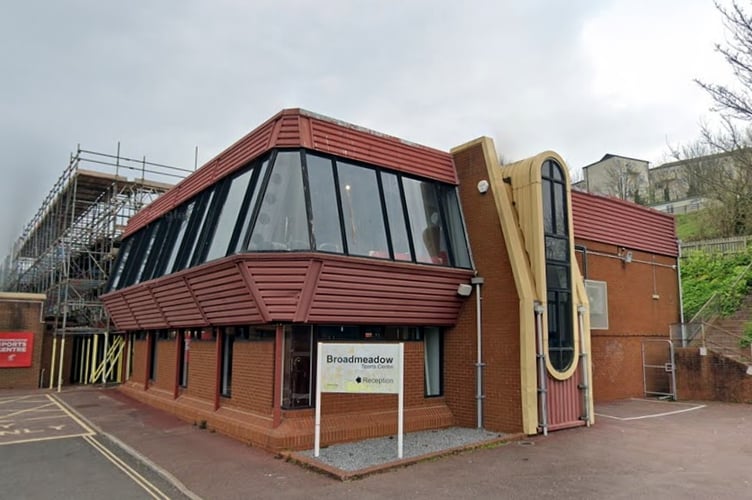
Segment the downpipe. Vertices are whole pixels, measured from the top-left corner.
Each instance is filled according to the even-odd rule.
[[[537,366],[538,364],[538,394],[540,413],[539,424],[544,436],[547,436],[548,432],[547,401],[547,384],[545,360],[545,356],[543,346],[543,323],[542,319],[544,310],[543,306],[540,302],[536,301],[534,307],[536,318]]]
[[[483,369],[485,365],[482,360],[482,336],[481,305],[482,301],[481,290],[481,286],[484,282],[483,277],[472,277],[471,284],[475,285],[476,293],[476,321],[477,349],[476,372],[476,400],[477,422],[477,429],[483,429],[483,401],[485,397],[483,391]]]
[[[586,421],[586,426],[590,427],[590,399],[589,390],[588,367],[588,354],[586,351],[586,343],[584,325],[584,315],[587,309],[582,305],[577,306],[578,317],[578,321],[580,336],[580,359],[581,383],[579,387],[583,392],[583,414],[581,418]]]

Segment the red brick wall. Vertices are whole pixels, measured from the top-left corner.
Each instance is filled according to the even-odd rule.
[[[478,181],[488,178],[481,146],[453,155],[460,180],[460,195],[473,256],[479,274],[485,281],[482,290],[482,315],[484,377],[485,381],[484,425],[487,429],[506,432],[516,432],[522,430],[522,413],[520,391],[519,301],[495,203],[491,193],[481,195],[476,188]],[[448,332],[445,345],[446,373],[446,399],[459,425],[474,426],[476,422],[476,299],[474,294],[466,300],[460,314],[456,327]]]
[[[273,405],[274,383],[274,341],[271,339],[267,341],[235,341],[233,347],[232,379],[231,398],[222,398],[222,404],[225,406],[252,411],[264,414],[271,414]]]
[[[147,359],[148,343],[146,340],[134,340],[133,348],[133,371],[130,377],[131,381],[143,384],[146,382],[148,357]]]
[[[177,349],[175,339],[170,339],[160,340],[158,339],[155,344],[157,351],[157,356],[155,378],[152,386],[168,391],[174,391],[176,380],[176,365]]]
[[[677,375],[677,395],[680,400],[711,400],[744,403],[752,403],[752,375],[747,375],[747,366],[743,364],[709,351],[706,356],[700,356],[699,348],[678,348],[675,355]]]
[[[617,246],[581,240],[575,243],[587,246],[587,279],[607,281],[609,325],[608,330],[591,329],[591,359],[593,367],[593,388],[595,401],[607,401],[632,397],[643,397],[644,391],[641,345],[645,338],[658,338],[669,339],[670,325],[679,322],[679,303],[677,270],[670,268],[677,263],[674,258],[632,250],[633,260],[629,264],[616,257],[619,250]],[[577,258],[580,269],[584,274],[583,253],[578,251]],[[659,265],[653,266],[652,261]]]
[[[0,389],[22,389],[37,388],[39,384],[43,343],[44,324],[40,322],[40,314],[41,302],[23,302],[12,300],[0,300],[0,331],[9,332],[32,332],[34,336],[34,342],[31,367],[23,368],[0,368]]]
[[[192,340],[190,347],[188,377],[188,385],[184,392],[184,394],[204,400],[213,404],[216,390],[217,362],[217,357],[216,353],[217,345],[217,341],[212,341]]]

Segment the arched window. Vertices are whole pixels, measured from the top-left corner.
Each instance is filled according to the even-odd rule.
[[[565,371],[570,367],[574,359],[574,335],[572,311],[572,293],[570,247],[568,220],[568,211],[565,180],[561,165],[550,159],[542,164],[542,192],[546,271],[548,314],[548,351],[551,364],[556,370]]]

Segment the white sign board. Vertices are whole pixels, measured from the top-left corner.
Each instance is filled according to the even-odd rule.
[[[323,343],[319,342],[317,363],[314,456],[318,458],[320,451],[321,402],[321,392],[340,393],[392,393],[398,395],[398,459],[403,457],[404,412],[403,367],[404,344],[400,343],[392,344],[363,344]]]
[[[400,376],[400,344],[339,344],[321,343],[321,392],[348,393],[384,393],[397,394],[400,390],[402,383]]]

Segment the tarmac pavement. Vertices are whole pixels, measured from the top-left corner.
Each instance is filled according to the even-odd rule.
[[[188,498],[223,499],[240,498],[285,499],[290,498],[367,499],[550,498],[565,499],[658,498],[663,499],[752,498],[752,405],[708,402],[669,402],[649,400],[629,400],[596,406],[596,425],[513,441],[430,459],[357,479],[342,481],[311,468],[316,464],[301,465],[183,421],[135,401],[113,389],[87,388],[72,388],[51,395],[72,410],[86,424],[114,442],[171,483],[179,491]]]

